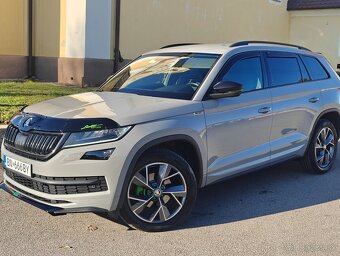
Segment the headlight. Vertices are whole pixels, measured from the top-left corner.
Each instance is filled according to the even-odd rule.
[[[129,127],[124,127],[113,129],[101,130],[85,132],[81,132],[71,133],[64,145],[63,148],[82,146],[94,144],[101,143],[109,142],[118,140],[128,133],[132,127],[133,126],[127,126]]]

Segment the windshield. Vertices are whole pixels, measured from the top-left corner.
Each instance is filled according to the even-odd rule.
[[[219,57],[219,55],[185,53],[187,54],[173,54],[151,55],[143,56],[133,62],[106,82],[100,89],[103,91],[130,93],[149,96],[169,98],[190,100],[193,96],[195,92],[201,85],[204,79]]]

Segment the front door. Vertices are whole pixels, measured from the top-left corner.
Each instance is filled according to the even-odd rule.
[[[208,99],[203,102],[205,111],[207,126],[208,166],[208,173],[207,182],[211,183],[223,178],[239,173],[250,168],[262,165],[270,160],[270,137],[272,118],[271,110],[272,106],[270,91],[266,88],[267,84],[263,69],[264,62],[260,52],[250,52],[237,55],[227,61],[225,66],[214,83],[215,84],[220,81],[231,81],[239,83],[243,85],[243,92],[240,96],[236,97],[217,99]]]

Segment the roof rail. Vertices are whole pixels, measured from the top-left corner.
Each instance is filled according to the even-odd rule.
[[[162,49],[175,47],[182,46],[193,45],[197,45],[200,43],[182,43],[178,44],[172,44],[164,46],[159,49]]]
[[[297,48],[302,50],[311,51],[310,49],[300,46],[292,44],[283,43],[267,41],[239,41],[241,42],[237,42],[231,45],[230,46],[230,47],[234,47],[243,46],[251,44],[264,44],[279,45],[292,47]]]

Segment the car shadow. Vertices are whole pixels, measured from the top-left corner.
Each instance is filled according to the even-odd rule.
[[[316,175],[310,174],[303,169],[298,161],[291,161],[284,163],[226,181],[204,188],[199,192],[194,210],[184,225],[179,229],[203,227],[245,220],[307,207],[324,203],[340,199],[340,191],[339,187],[340,181],[340,157],[338,153],[337,161],[331,171],[324,175]]]
[[[204,227],[240,221],[303,208],[320,204],[340,199],[340,150],[336,162],[332,170],[328,173],[324,175],[319,175],[311,174],[304,170],[298,160],[289,161],[235,178],[212,185],[199,190],[195,206],[192,212],[183,225],[179,226],[176,230]],[[129,230],[133,230],[126,225],[122,219],[118,216],[113,217],[106,214],[100,214],[100,216],[108,219],[118,224],[126,226]]]
[[[340,151],[338,151],[337,160],[332,170],[328,173],[324,175],[316,175],[310,174],[303,169],[298,161],[291,161],[270,167],[209,186],[200,190],[198,194],[196,203],[191,215],[187,219],[184,224],[177,229],[183,229],[196,228],[216,225],[240,221],[303,208],[329,202],[340,199]],[[109,216],[106,214],[97,214],[101,216],[122,225],[127,225],[117,216]],[[0,183],[2,180],[2,168],[0,168]]]

